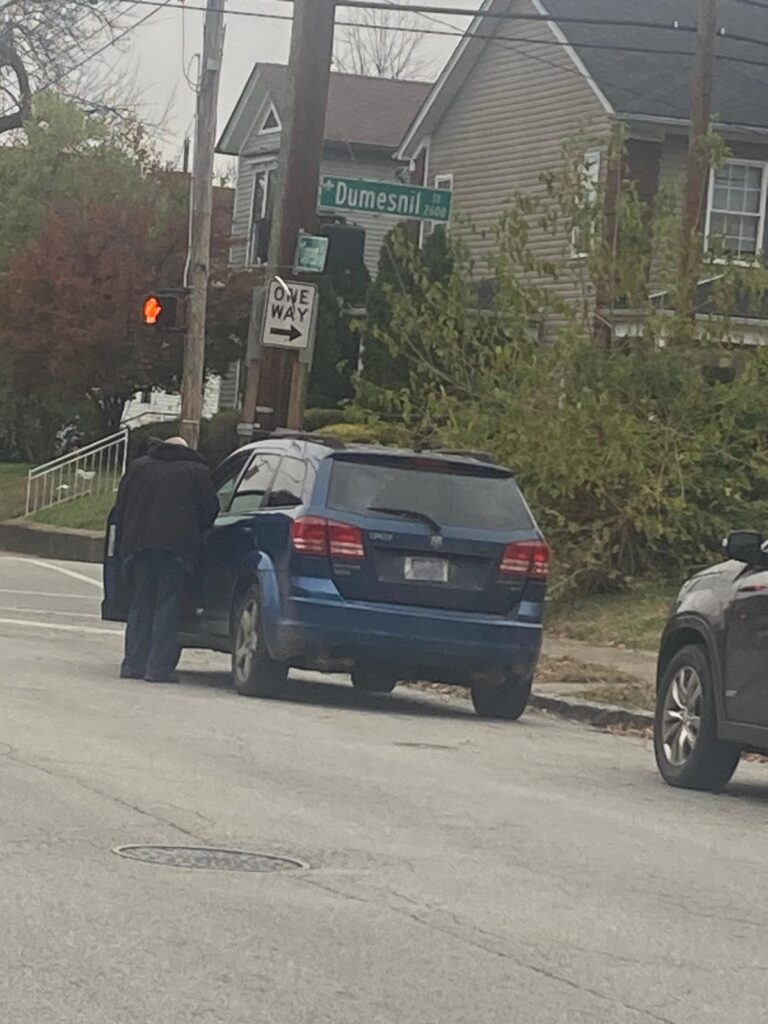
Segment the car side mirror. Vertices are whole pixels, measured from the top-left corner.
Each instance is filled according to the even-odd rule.
[[[730,532],[723,543],[725,555],[729,559],[752,565],[768,564],[768,557],[763,549],[764,539],[760,532],[743,530]]]

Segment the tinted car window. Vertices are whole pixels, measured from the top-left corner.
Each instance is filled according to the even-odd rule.
[[[276,453],[257,452],[242,479],[230,506],[230,513],[241,513],[257,511],[263,507],[264,497],[269,489],[280,461],[280,455]]]
[[[214,481],[217,491],[221,511],[227,511],[234,493],[236,482],[246,462],[250,456],[249,450],[232,456],[219,466],[214,475]]]
[[[328,504],[332,509],[371,515],[370,506],[416,512],[428,516],[442,526],[499,530],[523,530],[532,528],[532,520],[517,485],[511,476],[478,467],[447,466],[429,467],[390,461],[335,460],[331,475]]]
[[[267,504],[269,508],[286,508],[295,507],[303,503],[303,494],[306,471],[306,466],[304,461],[300,459],[286,456],[281,462],[273,483]]]

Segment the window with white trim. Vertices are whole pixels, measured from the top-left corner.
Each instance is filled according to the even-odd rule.
[[[706,244],[708,249],[742,259],[753,259],[764,249],[766,203],[766,189],[768,185],[768,165],[762,162],[753,161],[727,160],[721,167],[713,169],[710,174],[706,224]]]
[[[276,167],[257,167],[254,174],[248,240],[247,265],[255,265],[266,261],[269,236],[274,205],[276,178]]]
[[[589,237],[588,233],[591,225],[593,207],[598,197],[600,174],[601,156],[600,151],[589,151],[584,154],[583,162],[580,169],[581,175],[581,193],[578,203],[579,208],[577,217],[571,232],[571,258],[582,258],[586,256],[589,245]]]

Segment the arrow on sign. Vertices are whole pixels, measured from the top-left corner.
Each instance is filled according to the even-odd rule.
[[[291,343],[302,336],[302,332],[297,329],[293,324],[288,328],[278,328],[272,327],[270,334],[278,336],[288,338]]]

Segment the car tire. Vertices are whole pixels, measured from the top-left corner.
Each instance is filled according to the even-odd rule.
[[[374,668],[355,668],[351,675],[352,683],[355,688],[364,692],[379,693],[389,693],[393,691],[399,680],[385,671]]]
[[[265,642],[261,622],[259,588],[251,585],[237,603],[233,617],[232,642],[232,677],[235,690],[243,696],[268,698],[278,696],[286,683],[289,665],[271,658]]]
[[[525,679],[513,675],[502,683],[482,682],[474,684],[471,689],[472,703],[477,714],[482,718],[512,721],[519,719],[525,710],[529,701],[532,683],[532,676]]]
[[[706,652],[699,646],[691,645],[683,648],[671,659],[660,679],[657,694],[654,731],[654,751],[659,772],[666,783],[675,787],[718,792],[729,782],[739,762],[740,750],[736,745],[717,739],[717,719],[714,684]]]

